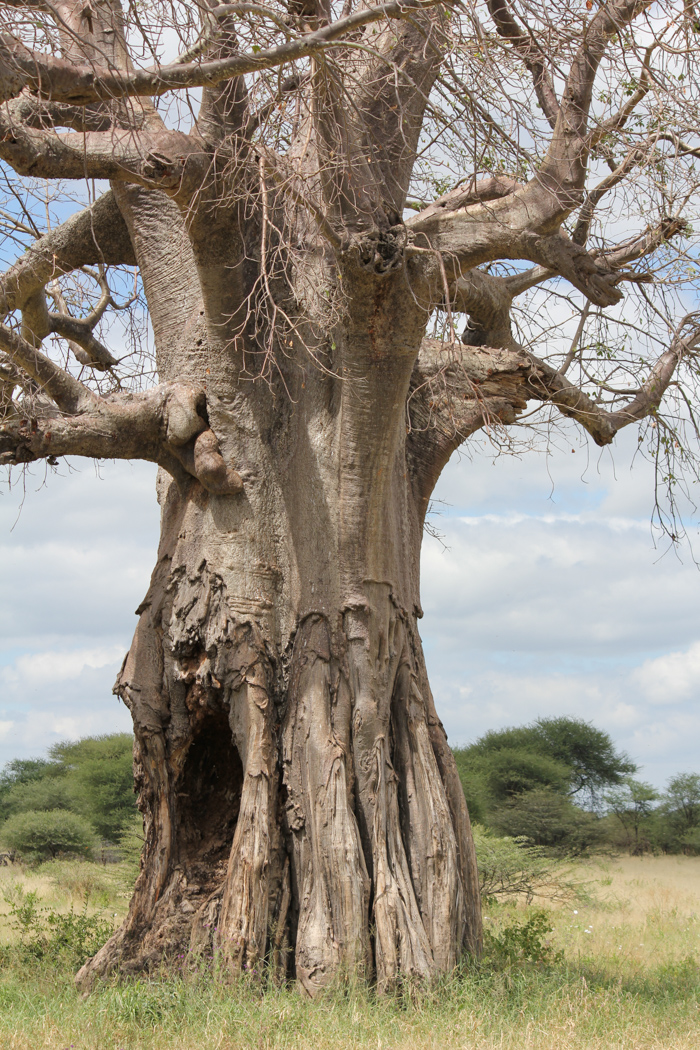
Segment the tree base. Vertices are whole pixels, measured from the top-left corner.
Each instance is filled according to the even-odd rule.
[[[140,873],[128,915],[120,930],[80,971],[76,980],[83,990],[111,971],[132,973],[166,966],[190,952],[210,958],[231,977],[264,968],[278,978],[294,978],[313,997],[341,972],[375,980],[380,990],[451,970],[463,949],[478,950],[480,939],[478,887],[468,815],[454,762],[430,696],[415,622],[395,602],[388,584],[366,584],[364,602],[339,609],[334,619],[314,611],[300,621],[286,652],[275,652],[262,619],[241,613],[221,578],[202,561],[195,573],[164,560],[156,573],[116,689],[132,711],[135,730],[135,769],[146,838]]]

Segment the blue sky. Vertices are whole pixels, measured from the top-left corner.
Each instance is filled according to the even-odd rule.
[[[557,713],[582,717],[605,729],[642,767],[641,776],[660,786],[675,772],[700,768],[700,575],[687,548],[678,554],[655,545],[650,523],[653,475],[642,460],[629,470],[635,435],[624,436],[615,457],[585,445],[573,429],[550,454],[532,452],[520,458],[494,456],[479,443],[472,458],[454,457],[435,492],[440,513],[431,519],[442,540],[426,537],[423,562],[423,635],[436,703],[452,743],[468,742],[487,730]],[[128,713],[110,691],[135,625],[134,611],[146,590],[156,551],[158,518],[151,464],[107,463],[100,467],[77,461],[54,476],[37,467],[0,499],[0,551],[4,581],[0,598],[0,760],[41,754],[52,741],[129,728]]]

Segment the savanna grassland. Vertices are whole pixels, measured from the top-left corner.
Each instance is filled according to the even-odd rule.
[[[487,947],[480,963],[467,962],[459,973],[420,994],[408,987],[399,996],[379,998],[364,987],[337,987],[312,1004],[292,988],[265,987],[257,974],[238,985],[226,986],[189,959],[181,959],[182,975],[103,984],[84,999],[73,988],[72,977],[79,955],[100,932],[97,922],[117,922],[126,908],[128,893],[117,869],[84,862],[54,862],[29,871],[14,867],[0,870],[3,899],[0,918],[0,1043],[4,1050],[230,1050],[236,1048],[312,1050],[435,1048],[509,1048],[547,1050],[695,1050],[700,1041],[700,857],[629,857],[578,864],[567,873],[579,883],[577,894],[558,901],[490,903],[486,907]],[[67,928],[55,916],[69,916]]]

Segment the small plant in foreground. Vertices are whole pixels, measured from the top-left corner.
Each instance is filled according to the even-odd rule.
[[[3,895],[10,907],[9,926],[19,934],[19,944],[5,946],[0,961],[10,964],[18,954],[24,961],[33,959],[77,969],[100,948],[113,932],[112,922],[99,915],[88,915],[88,895],[85,896],[81,911],[76,912],[71,904],[69,912],[63,913],[41,906],[37,892],[25,892],[15,884],[7,889]]]
[[[509,967],[526,963],[545,965],[550,965],[563,960],[563,952],[555,950],[551,943],[547,940],[553,929],[550,917],[544,909],[532,909],[524,920],[513,922],[496,931],[487,927],[484,934],[484,943],[486,958],[497,966],[505,965]]]

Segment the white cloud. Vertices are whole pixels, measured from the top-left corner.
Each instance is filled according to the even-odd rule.
[[[652,702],[659,704],[677,704],[688,699],[694,699],[700,703],[700,640],[685,650],[669,653],[655,659],[645,661],[635,673],[634,678],[639,687]]]
[[[95,648],[70,651],[53,651],[37,652],[20,656],[11,664],[0,670],[0,681],[5,685],[20,685],[24,688],[51,685],[80,677],[83,670],[112,667],[124,657],[124,648],[121,644]]]

